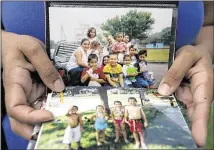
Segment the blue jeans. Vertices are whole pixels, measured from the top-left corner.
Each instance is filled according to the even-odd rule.
[[[154,82],[144,80],[142,77],[136,77],[137,83],[139,83],[141,86],[146,88],[152,85],[153,83]]]
[[[68,72],[70,80],[69,81],[69,85],[74,86],[78,86],[85,85],[81,83],[81,75],[83,71],[85,68],[81,67],[75,67],[77,68],[70,69]]]

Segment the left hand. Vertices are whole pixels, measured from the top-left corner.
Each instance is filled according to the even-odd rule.
[[[178,54],[173,64],[165,75],[163,79],[160,84],[158,91],[161,95],[171,95],[176,90],[176,95],[187,107],[187,115],[191,122],[192,123],[191,128],[193,137],[196,143],[199,147],[203,147],[206,142],[207,132],[207,128],[210,110],[211,103],[213,99],[213,78],[212,57],[205,47],[202,44],[197,46],[185,46],[180,49]],[[189,81],[189,87],[188,84],[183,84],[185,85],[180,84],[185,76]]]

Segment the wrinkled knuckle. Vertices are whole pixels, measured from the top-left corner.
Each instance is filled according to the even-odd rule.
[[[49,77],[57,73],[57,71],[54,66],[50,66],[52,67],[45,67],[44,72],[43,76],[44,74],[44,77]]]
[[[177,81],[181,80],[181,75],[179,73],[179,69],[172,68],[168,71],[168,75],[167,73],[168,77],[167,75],[168,79],[175,81]]]

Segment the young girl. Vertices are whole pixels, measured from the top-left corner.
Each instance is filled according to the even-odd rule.
[[[124,55],[124,62],[123,69],[124,81],[125,87],[133,86],[134,87],[139,88],[143,87],[136,81],[136,77],[138,74],[137,68],[132,65],[131,63],[131,59],[130,55]]]
[[[105,131],[107,127],[107,123],[108,117],[105,113],[104,108],[102,105],[98,105],[96,108],[96,112],[95,116],[92,117],[96,117],[95,124],[96,134],[97,146],[101,146],[102,144],[103,143],[105,142]],[[101,139],[102,136],[102,140]],[[102,141],[102,143],[100,142]]]
[[[125,110],[123,106],[122,108],[122,103],[120,101],[116,101],[114,102],[115,108],[113,108],[111,114],[112,112],[112,116],[115,128],[116,134],[116,139],[114,141],[116,144],[119,140],[120,134],[120,128],[122,131],[125,143],[129,143],[128,139],[127,141],[127,136],[125,128],[125,117],[124,119]]]
[[[121,33],[117,33],[115,37],[116,38],[116,42],[113,44],[112,49],[113,53],[116,53],[118,56],[118,62],[122,64],[123,64],[123,57],[124,55],[127,51],[127,47],[125,43],[123,41],[123,35]]]
[[[98,58],[98,63],[97,61],[98,66],[101,66],[102,64],[103,53],[103,49],[102,49],[100,44],[97,40],[93,40],[91,43],[90,49],[91,53],[92,54],[96,54]]]
[[[97,38],[96,33],[96,29],[93,27],[92,27],[88,29],[87,33],[87,37],[90,42],[90,43],[95,40],[96,42],[97,40],[100,44],[102,49],[103,47],[101,44],[100,40]]]
[[[88,80],[89,80],[89,82],[88,86],[102,86],[100,85],[106,83],[105,75],[104,75],[103,71],[99,68],[98,68],[97,64],[98,58],[96,54],[90,54],[88,57],[88,63],[89,67],[86,68],[82,73],[81,78],[81,82],[84,83]]]
[[[109,58],[108,54],[107,56],[104,56],[102,62],[102,66],[101,64],[100,68],[103,72],[104,67],[108,64]]]

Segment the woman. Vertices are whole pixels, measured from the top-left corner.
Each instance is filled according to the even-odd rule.
[[[81,74],[84,69],[84,68],[88,67],[88,62],[87,64],[88,58],[88,54],[90,54],[89,50],[90,44],[89,40],[87,38],[83,38],[81,42],[81,46],[75,50],[70,59],[68,63],[67,64],[66,68],[70,77],[70,85],[74,86],[78,85],[82,85],[80,77],[81,77]],[[86,82],[85,82],[86,84],[88,83]]]

